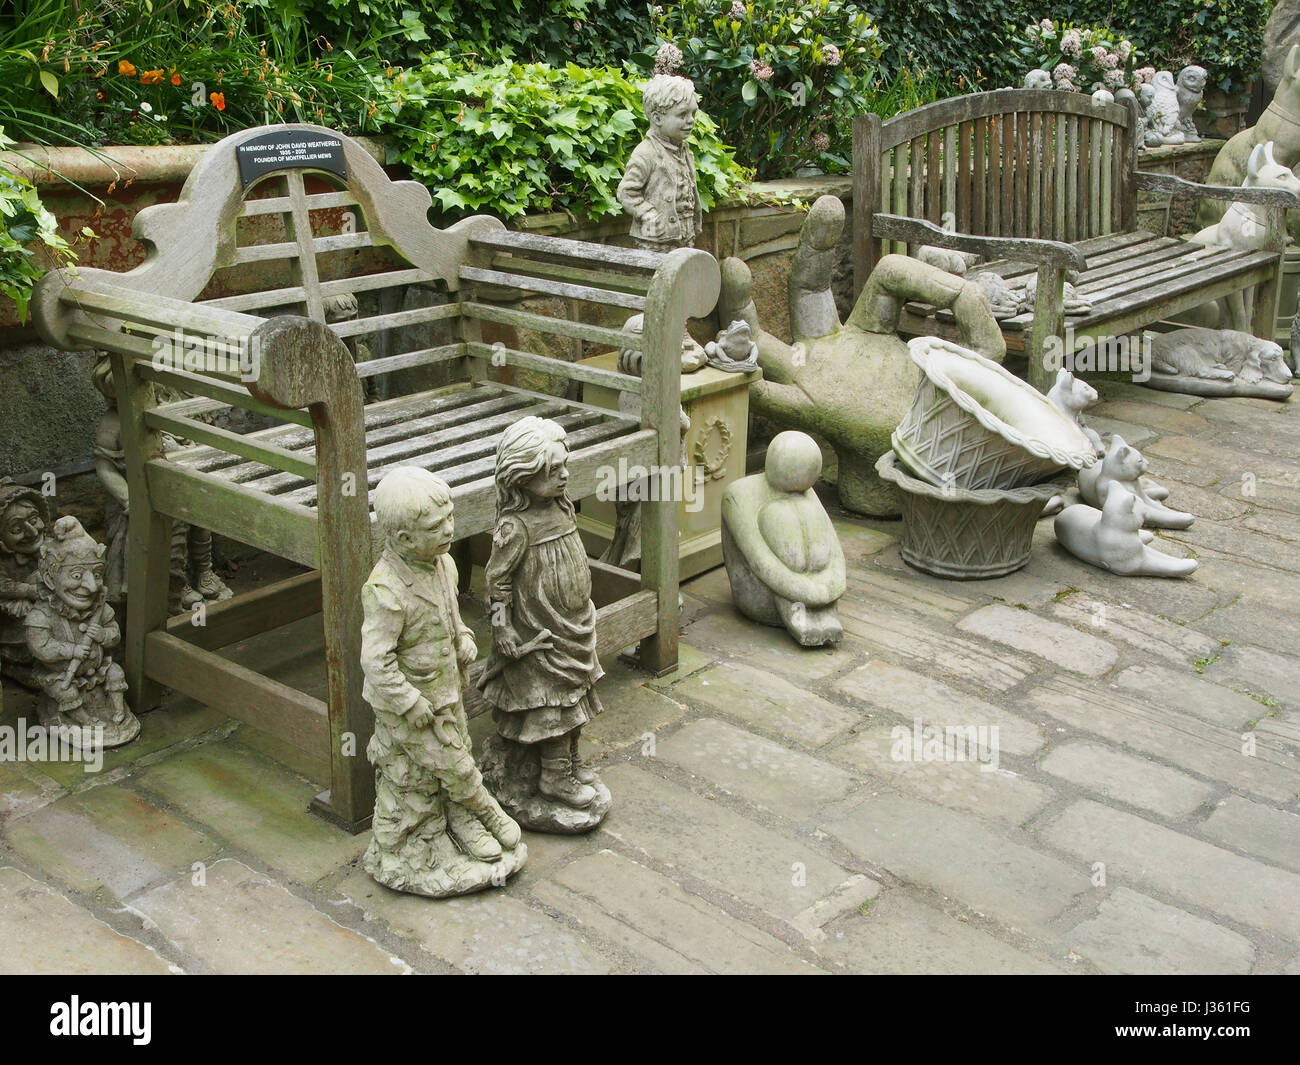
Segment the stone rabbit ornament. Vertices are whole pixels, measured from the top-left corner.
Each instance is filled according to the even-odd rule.
[[[846,589],[845,559],[838,538],[823,506],[813,489],[822,467],[820,448],[812,438],[797,430],[779,433],[768,447],[764,472],[736,480],[725,492],[722,502],[722,549],[733,600],[743,615],[766,625],[783,626],[800,645],[814,647],[838,642],[843,634],[835,606]]]
[[[1196,571],[1198,563],[1193,559],[1179,559],[1148,547],[1152,534],[1142,531],[1142,504],[1134,494],[1117,484],[1110,487],[1101,510],[1081,503],[1067,507],[1055,518],[1054,529],[1057,540],[1066,551],[1085,562],[1118,575],[1131,576],[1185,577]]]
[[[484,743],[484,776],[507,810],[526,828],[561,833],[581,833],[596,827],[610,810],[611,795],[594,770],[584,764],[578,751],[581,728],[603,710],[594,685],[604,674],[596,654],[595,607],[591,600],[591,573],[568,493],[566,433],[558,423],[531,415],[511,425],[501,437],[496,456],[497,520],[486,577],[494,643],[478,685],[492,711],[496,732]]]

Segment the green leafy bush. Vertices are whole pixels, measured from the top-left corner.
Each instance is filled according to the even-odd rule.
[[[839,171],[848,169],[851,150],[848,117],[865,109],[882,48],[879,32],[868,15],[841,0],[807,0],[796,5],[778,0],[689,0],[661,8],[657,16],[660,46],[637,61],[662,73],[679,73],[694,80],[704,109],[716,119],[721,134],[763,178],[789,175],[806,164]]]
[[[386,84],[380,105],[400,146],[400,159],[432,192],[437,202],[448,212],[468,213],[482,209],[508,218],[530,211],[564,210],[579,218],[595,219],[621,211],[615,194],[625,163],[644,133],[640,80],[619,69],[502,62],[483,66],[445,53],[428,55],[418,69],[402,72]],[[739,187],[747,176],[706,115],[700,113],[692,136],[701,200],[706,209]]]
[[[895,79],[907,70],[919,81],[947,82],[962,91],[1011,85],[1019,59],[1011,42],[1040,5],[1026,0],[866,0],[858,5],[872,16],[887,47],[880,62],[884,79]],[[1060,9],[1053,6],[1051,14],[1060,14]]]
[[[16,302],[19,322],[24,322],[33,285],[48,268],[60,266],[76,258],[67,241],[57,232],[57,220],[42,204],[35,187],[24,177],[0,166],[0,293]],[[13,144],[0,127],[0,151]]]

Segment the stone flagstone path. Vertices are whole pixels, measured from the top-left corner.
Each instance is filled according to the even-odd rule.
[[[615,662],[601,692],[609,711],[586,730],[587,755],[600,765],[616,804],[603,829],[583,839],[528,836],[529,866],[503,889],[444,903],[397,895],[373,883],[357,866],[368,836],[349,837],[305,812],[322,769],[258,732],[179,700],[146,717],[143,737],[90,776],[77,765],[0,763],[0,970],[11,972],[296,972],[1300,973],[1300,403],[1197,399],[1104,382],[1095,424],[1142,447],[1176,507],[1199,515],[1192,529],[1162,534],[1158,546],[1202,563],[1190,581],[1112,578],[1063,554],[1042,522],[1029,567],[1001,580],[961,584],[912,572],[897,552],[897,525],[837,519],[850,570],[844,641],[835,651],[801,651],[780,632],[751,626],[733,613],[722,569],[686,584],[682,664],[676,674],[653,682]],[[997,731],[996,767],[973,761],[899,760],[915,723]],[[246,651],[279,662],[287,679],[316,669],[309,627]],[[7,690],[5,723],[32,713],[31,700]]]

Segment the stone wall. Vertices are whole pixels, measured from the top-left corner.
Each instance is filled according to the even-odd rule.
[[[1173,175],[1192,182],[1204,183],[1219,152],[1226,142],[1220,139],[1206,139],[1194,144],[1170,145],[1140,151],[1138,168],[1142,171]],[[1173,197],[1140,191],[1137,202],[1137,223],[1139,228],[1162,234],[1177,235],[1196,232],[1200,227],[1195,223],[1198,201],[1192,197],[1182,196]]]

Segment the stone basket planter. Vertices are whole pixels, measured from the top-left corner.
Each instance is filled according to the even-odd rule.
[[[1036,484],[1066,467],[1077,470],[1096,462],[1095,451],[1080,429],[1034,388],[985,357],[940,338],[918,337],[908,342],[910,357],[923,371],[911,408],[892,435],[893,450],[914,473],[938,486],[950,481],[957,489],[1013,489]]]
[[[1065,477],[1011,490],[942,488],[908,475],[893,452],[886,452],[875,465],[881,478],[898,486],[902,500],[901,554],[905,561],[918,570],[948,579],[971,580],[1003,576],[1023,567],[1029,560],[1035,527],[1048,499],[1069,490],[1071,478]]]

